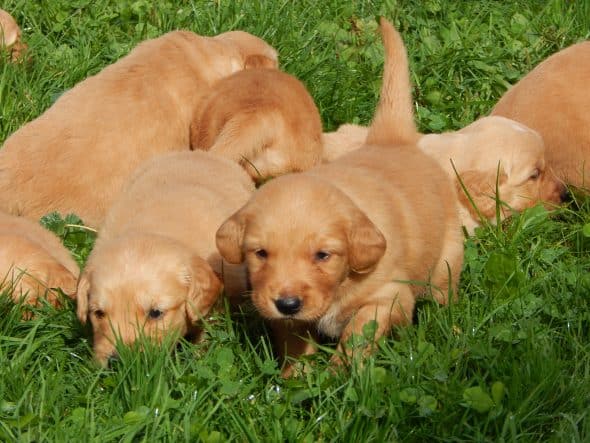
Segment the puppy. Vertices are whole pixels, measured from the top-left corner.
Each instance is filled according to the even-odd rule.
[[[100,226],[107,209],[133,171],[143,161],[165,151],[189,149],[189,129],[195,110],[199,108],[202,97],[216,81],[244,68],[252,56],[258,62],[260,58],[267,58],[269,63],[277,65],[277,52],[259,38],[241,31],[228,32],[215,37],[203,37],[187,31],[175,31],[158,38],[141,43],[128,55],[94,76],[83,81],[61,96],[51,108],[8,138],[0,152],[0,207],[12,213],[35,219],[54,209],[62,213],[76,213],[90,226]]]
[[[389,332],[393,326],[411,323],[416,296],[430,292],[439,303],[446,303],[457,284],[462,263],[463,251],[455,188],[448,176],[435,161],[420,151],[416,145],[418,137],[413,118],[407,57],[401,37],[386,20],[382,19],[381,26],[386,53],[383,88],[379,105],[365,144],[361,148],[332,162],[299,174],[286,175],[268,182],[255,193],[248,203],[225,222],[216,233],[217,246],[223,257],[231,263],[246,261],[253,289],[252,301],[263,317],[271,320],[275,335],[286,355],[294,357],[313,352],[315,348],[299,336],[314,330],[339,339],[339,348],[346,351],[345,345],[350,337],[362,335],[364,326],[373,320],[377,320],[376,339]],[[286,367],[283,375],[289,375],[292,368]]]
[[[15,301],[22,299],[25,303],[33,305],[37,304],[40,298],[45,298],[55,306],[59,306],[59,300],[55,291],[58,287],[67,295],[73,298],[76,288],[76,283],[79,272],[78,266],[70,254],[57,237],[37,223],[30,220],[6,214],[0,212],[0,290],[9,292]]]
[[[565,185],[547,168],[543,140],[537,132],[515,121],[503,117],[493,116],[482,118],[460,130],[452,132],[423,135],[417,144],[420,148],[439,163],[456,184],[460,202],[461,222],[470,234],[480,223],[482,217],[493,223],[496,221],[496,183],[498,183],[501,219],[504,219],[514,211],[521,211],[541,201],[552,207],[562,202],[565,197]],[[330,160],[361,146],[363,135],[368,134],[368,128],[348,124],[342,126],[335,132],[324,134],[324,159]],[[464,192],[463,187],[468,190],[469,196]]]
[[[21,30],[12,16],[4,10],[0,9],[0,49],[4,49],[8,51],[11,59],[14,62],[18,61],[21,57],[27,46],[21,40]]]
[[[77,311],[79,319],[84,323],[89,316],[94,332],[94,349],[97,360],[105,366],[109,358],[116,356],[116,335],[125,343],[132,343],[140,333],[159,341],[166,334],[193,334],[198,331],[198,322],[206,315],[217,300],[224,282],[226,295],[236,297],[246,289],[245,269],[241,266],[224,265],[215,245],[215,232],[224,220],[247,201],[254,188],[252,181],[243,169],[233,162],[204,152],[188,152],[170,153],[149,161],[139,169],[109,211],[78,284],[77,295]]]
[[[274,69],[252,69],[238,72],[218,82],[206,99],[199,116],[192,127],[191,145],[193,149],[203,149],[238,162],[245,168],[255,181],[263,181],[268,178],[288,172],[301,171],[308,169],[321,161],[321,150],[322,124],[316,105],[303,84],[293,76]]]
[[[504,116],[518,121],[538,131],[545,140],[547,165],[554,170],[559,178],[572,185],[590,191],[590,93],[588,85],[590,78],[590,41],[586,41],[567,48],[551,56],[541,63],[515,85],[508,90],[492,110],[492,115]]]

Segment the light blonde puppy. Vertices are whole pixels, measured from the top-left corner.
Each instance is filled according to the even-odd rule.
[[[224,282],[226,294],[231,297],[239,296],[247,287],[244,267],[224,265],[215,245],[215,233],[220,224],[250,197],[254,186],[246,172],[235,163],[203,152],[182,152],[163,155],[149,161],[139,169],[108,213],[105,222],[79,281],[77,295],[77,311],[79,319],[84,322],[89,318],[94,330],[94,349],[97,360],[104,365],[110,357],[116,356],[116,334],[127,344],[134,342],[139,333],[159,341],[166,334],[192,335],[218,298]]]
[[[203,37],[187,31],[175,31],[158,38],[141,43],[127,56],[80,83],[64,94],[45,113],[9,136],[0,152],[0,207],[12,213],[37,218],[54,209],[62,213],[76,213],[90,226],[99,226],[108,208],[134,170],[141,162],[166,151],[189,149],[189,127],[203,96],[215,82],[245,67],[251,56],[257,60],[262,56],[277,64],[277,52],[259,38],[241,31],[228,32],[215,37]]]
[[[12,61],[17,61],[20,59],[27,47],[21,40],[21,30],[15,20],[7,11],[0,9],[0,49],[8,50]]]
[[[192,129],[192,138],[191,142],[193,149],[204,149],[237,162],[244,166],[255,181],[262,181],[270,177],[289,172],[302,171],[310,168],[321,161],[322,149],[322,125],[320,116],[315,103],[303,84],[293,76],[274,69],[253,69],[239,72],[218,82],[208,96]]]
[[[252,301],[263,317],[271,320],[277,342],[287,355],[294,357],[315,351],[313,345],[301,338],[305,330],[316,331],[338,339],[342,351],[351,336],[362,335],[364,326],[373,320],[377,320],[376,338],[388,333],[394,325],[410,324],[417,295],[431,293],[442,304],[447,302],[458,282],[463,256],[463,241],[459,225],[455,188],[442,168],[416,146],[418,136],[413,119],[407,58],[402,38],[387,21],[382,18],[381,25],[386,56],[382,94],[373,124],[363,147],[331,163],[319,166],[303,173],[286,175],[268,182],[257,191],[247,204],[224,223],[217,232],[217,245],[223,257],[233,264],[246,261],[253,289]],[[283,374],[288,375],[291,369],[288,365]]]
[[[542,138],[537,132],[513,120],[496,116],[482,118],[460,130],[446,133],[422,135],[418,143],[419,147],[443,167],[456,184],[461,205],[461,222],[470,234],[482,222],[481,217],[491,222],[496,222],[496,184],[498,184],[499,198],[502,203],[500,207],[500,215],[503,220],[514,211],[521,211],[540,202],[545,202],[549,208],[562,202],[565,195],[565,186],[547,166],[545,159],[545,150]],[[347,124],[340,127],[337,131],[324,134],[324,158],[328,161],[360,147],[364,136],[368,133],[368,128]],[[463,191],[463,186],[467,189],[469,196]]]
[[[40,224],[27,219],[10,215],[0,212],[0,290],[9,292],[15,301],[23,299],[25,303],[33,305],[37,304],[40,298],[45,298],[55,306],[59,306],[59,299],[55,290],[59,288],[67,295],[73,298],[75,293],[79,270],[78,266],[68,251],[54,234],[43,228]]]
[[[563,181],[590,192],[590,40],[571,46],[551,56],[541,63],[515,85],[508,90],[492,110],[492,115],[504,116],[518,121],[538,131],[545,141],[547,163]]]

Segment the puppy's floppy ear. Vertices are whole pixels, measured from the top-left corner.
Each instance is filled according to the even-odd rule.
[[[364,213],[359,209],[355,207],[353,216],[351,219],[352,222],[348,234],[348,258],[351,269],[356,273],[368,273],[373,269],[385,253],[386,247],[386,240],[382,233]]]
[[[458,198],[461,205],[467,209],[474,220],[479,220],[478,210],[487,219],[492,219],[496,213],[496,204],[495,191],[497,178],[499,186],[506,182],[507,177],[504,171],[500,168],[498,176],[496,171],[487,173],[482,171],[474,170],[470,170],[460,173],[455,182],[457,189]],[[460,180],[461,180],[476,207],[473,205],[462,186]],[[499,198],[503,197],[500,194]]]
[[[78,282],[75,298],[77,303],[77,314],[78,318],[82,324],[86,324],[88,313],[89,294],[90,286],[90,271],[87,267],[80,276]]]
[[[262,68],[275,69],[278,67],[277,61],[270,58],[266,56],[259,54],[252,54],[254,55],[249,55],[245,58],[244,63],[244,69]]]
[[[222,257],[228,262],[232,264],[241,264],[244,260],[244,256],[242,248],[246,224],[246,217],[242,208],[224,222],[216,232],[216,246]]]
[[[217,300],[223,288],[223,284],[208,263],[198,256],[192,256],[190,264],[189,275],[187,276],[190,281],[190,285],[186,305],[186,313],[190,321],[194,323],[206,315]]]

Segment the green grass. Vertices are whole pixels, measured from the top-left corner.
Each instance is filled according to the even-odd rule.
[[[497,227],[481,229],[467,243],[459,302],[445,309],[426,301],[419,305],[416,325],[395,331],[392,337],[381,341],[377,353],[362,367],[336,374],[328,371],[329,352],[321,352],[311,360],[313,370],[301,378],[282,380],[273,357],[266,328],[251,315],[222,315],[209,331],[210,339],[206,345],[179,344],[171,353],[149,346],[144,352],[122,351],[121,361],[111,370],[98,369],[92,361],[90,331],[77,321],[72,303],[60,311],[44,305],[32,321],[21,321],[20,307],[0,297],[0,441],[309,441],[454,441],[590,441],[590,203],[582,198],[576,206],[550,214],[538,207]],[[0,141],[48,107],[59,94],[129,51],[139,41],[179,27],[210,35],[238,27],[263,37],[279,50],[282,68],[304,80],[319,106],[326,131],[346,122],[369,123],[378,97],[382,66],[382,52],[375,17],[382,14],[392,19],[404,35],[410,54],[418,119],[423,132],[456,129],[487,113],[504,90],[550,53],[590,36],[590,4],[587,0],[463,1],[284,1],[43,1],[7,0],[3,4],[22,25],[32,60],[25,65],[0,65]],[[62,236],[81,263],[92,246],[92,235],[75,227],[75,217],[64,221],[51,217],[44,221]]]

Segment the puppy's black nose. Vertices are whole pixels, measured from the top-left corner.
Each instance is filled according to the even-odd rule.
[[[562,203],[568,203],[572,201],[573,199],[573,197],[571,193],[568,188],[564,188],[561,192],[560,195],[560,199]]]
[[[302,305],[302,301],[299,297],[288,295],[290,296],[285,296],[275,300],[275,305],[280,313],[287,315],[293,315],[300,311]]]

